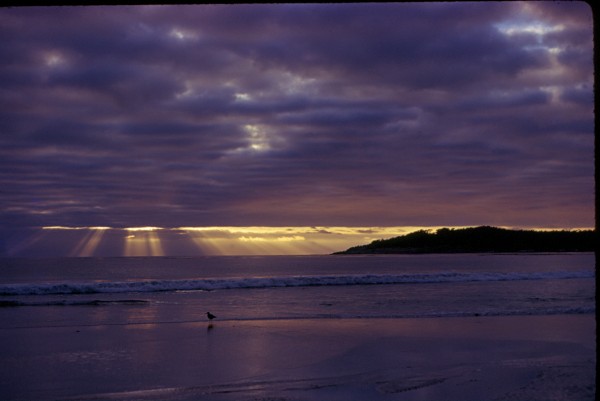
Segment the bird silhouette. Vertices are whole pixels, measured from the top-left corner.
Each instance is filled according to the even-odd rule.
[[[206,314],[209,320],[214,320],[212,319],[216,318],[216,316],[209,312],[206,313]]]

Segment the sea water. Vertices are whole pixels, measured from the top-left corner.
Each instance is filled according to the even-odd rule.
[[[203,321],[208,310],[222,320],[376,318],[574,314],[590,314],[595,312],[594,254],[590,253],[550,254],[467,254],[391,255],[258,256],[180,258],[174,257],[15,259],[0,259],[0,328],[33,326],[127,324]]]
[[[553,314],[576,318],[595,314],[594,255],[590,253],[554,254],[354,255],[172,258],[166,257],[108,258],[0,259],[0,400],[211,400],[264,400],[281,399],[308,400],[421,399],[422,394],[411,389],[434,390],[458,369],[482,372],[474,363],[510,349],[508,361],[519,362],[523,352],[535,366],[571,344],[557,341],[551,353],[544,345],[553,335],[534,325],[547,338],[535,346],[506,339],[502,346],[481,353],[475,345],[484,338],[494,338],[494,332],[464,342],[448,339],[434,327],[449,330],[448,320],[469,319],[471,327],[504,316],[532,319]],[[427,323],[423,349],[410,349],[396,334],[410,336],[415,321]],[[594,352],[583,351],[585,360],[572,377],[592,376]],[[213,324],[206,319],[208,310],[218,317]],[[573,338],[588,337],[594,333],[581,334],[574,328]],[[433,346],[444,350],[443,355],[426,351]],[[475,391],[473,397],[460,399],[481,400],[481,393]],[[571,329],[562,327],[558,339]],[[389,390],[373,393],[373,386]],[[494,379],[482,373],[481,381]],[[465,381],[478,383],[465,374]],[[382,349],[375,342],[389,344]],[[452,361],[450,374],[445,366]]]

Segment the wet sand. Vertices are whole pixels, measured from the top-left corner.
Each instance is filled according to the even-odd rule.
[[[596,363],[595,315],[580,315],[396,319],[319,319],[226,321],[143,324],[92,325],[45,327],[0,327],[0,399],[5,400],[234,400],[346,401],[413,400],[477,401],[494,400],[594,400]]]

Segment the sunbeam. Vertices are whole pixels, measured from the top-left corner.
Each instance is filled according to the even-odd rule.
[[[161,241],[156,231],[162,229],[158,227],[131,227],[124,230],[128,233],[124,238],[125,242],[125,256],[164,256],[164,253]]]
[[[89,230],[77,245],[71,252],[71,256],[86,257],[94,256],[94,254],[104,235],[109,228],[110,227],[90,227]]]

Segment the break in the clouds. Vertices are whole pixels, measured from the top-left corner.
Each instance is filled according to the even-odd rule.
[[[482,224],[525,227],[592,227],[594,210],[593,30],[591,9],[585,2],[520,2],[197,5],[159,6],[21,7],[0,9],[0,216],[5,234],[16,228],[50,226],[171,227],[194,226],[461,226]]]

